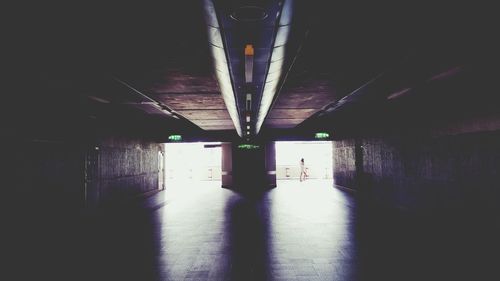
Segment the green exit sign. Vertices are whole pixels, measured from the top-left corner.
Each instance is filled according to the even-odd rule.
[[[245,149],[249,150],[254,149],[259,149],[260,147],[259,145],[249,144],[241,144],[237,146],[239,147],[237,148],[241,149]]]
[[[325,132],[319,132],[315,134],[315,138],[318,139],[328,139],[330,137],[329,133]]]
[[[180,135],[171,135],[167,138],[171,141],[182,141],[182,136]]]

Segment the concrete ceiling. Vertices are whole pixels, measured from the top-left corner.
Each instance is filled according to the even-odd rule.
[[[3,64],[9,68],[8,82],[12,83],[10,101],[4,103],[5,110],[15,112],[13,105],[29,105],[28,112],[74,112],[94,118],[94,112],[86,112],[89,100],[103,108],[101,112],[111,112],[118,107],[131,108],[147,116],[160,116],[168,123],[172,117],[155,102],[167,107],[204,130],[234,130],[214,74],[201,1],[178,0],[126,5],[102,4],[99,9],[85,3],[80,6],[43,4],[27,11],[21,7],[12,13],[12,22],[18,23],[17,30],[5,35],[7,60]],[[470,9],[453,4],[453,14],[447,5],[434,5],[430,7],[392,3],[390,9],[378,2],[367,5],[308,0],[302,1],[296,24],[301,25],[290,44],[296,44],[298,52],[287,53],[293,63],[287,66],[285,80],[264,124],[264,129],[293,128],[348,95],[368,82],[405,61],[408,56],[418,62],[404,66],[406,76],[392,75],[380,86],[369,91],[386,91],[386,96],[414,86],[418,81],[425,81],[444,71],[458,67],[466,72],[469,62],[479,55],[488,58],[490,44],[477,32],[496,25],[464,20]],[[116,84],[115,77],[127,83],[129,89]],[[475,40],[479,43],[471,47],[467,43]],[[483,16],[485,20],[494,18]]]
[[[327,104],[333,102],[338,99],[334,88],[329,80],[323,79],[316,79],[312,81],[299,81],[302,83],[293,83],[293,81],[288,82],[280,94],[273,108],[267,118],[265,124],[269,128],[292,128],[299,124]]]
[[[154,80],[152,84],[144,87],[143,91],[149,94],[157,100],[163,103],[201,128],[205,130],[225,130],[234,129],[231,119],[221,96],[219,88],[213,76],[209,74],[194,74],[184,70],[167,70],[158,79]]]

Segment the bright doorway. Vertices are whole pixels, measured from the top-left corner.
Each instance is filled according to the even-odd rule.
[[[333,181],[333,157],[332,142],[328,141],[278,141],[276,144],[276,164],[277,180],[297,180],[298,182],[301,172],[300,161],[303,157],[305,170],[308,175],[307,179],[314,179],[329,180]]]
[[[173,181],[221,181],[221,148],[220,143],[213,143],[198,142],[194,143],[169,143],[165,144],[165,171],[167,184]]]

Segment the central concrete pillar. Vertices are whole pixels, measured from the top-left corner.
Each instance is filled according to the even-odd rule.
[[[222,143],[221,146],[222,155],[221,172],[222,184],[221,184],[223,188],[232,188],[233,184],[233,167],[232,154],[233,156],[232,149],[232,144],[230,143]]]
[[[259,191],[266,190],[270,188],[276,187],[276,170],[275,147],[274,141],[262,144],[254,144],[247,146],[241,146],[238,144],[225,143],[221,145],[222,149],[222,187],[240,191]]]
[[[265,162],[266,180],[266,184],[268,188],[272,188],[276,187],[276,155],[275,142],[269,142],[264,145],[265,152]]]

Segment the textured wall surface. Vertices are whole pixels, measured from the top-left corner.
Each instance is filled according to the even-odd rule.
[[[11,142],[10,149],[4,154],[3,169],[6,175],[7,191],[15,196],[19,196],[28,204],[39,204],[46,206],[80,208],[100,202],[132,196],[158,189],[158,153],[163,148],[161,144],[127,138],[106,138],[92,145],[50,140],[32,140]]]
[[[333,142],[333,151],[332,151],[334,171],[334,176],[335,184],[346,187],[352,188],[356,188],[358,186],[355,182],[356,165],[355,164],[355,142],[352,138],[347,140],[341,140]]]
[[[354,156],[356,147],[354,140],[334,141],[334,177],[337,184],[356,188],[372,196],[376,201],[385,205],[411,210],[421,210],[454,209],[474,206],[479,208],[490,209],[498,208],[500,197],[500,188],[498,183],[500,179],[500,132],[493,133],[489,132],[429,138],[370,138],[358,140],[359,148],[362,153],[362,157],[357,157],[363,162],[357,170]]]
[[[161,148],[160,144],[153,143],[144,141],[119,138],[108,138],[100,142],[99,147],[99,152],[98,171],[99,175],[98,184],[99,200],[103,201],[136,195],[142,193],[158,189],[158,155]]]

